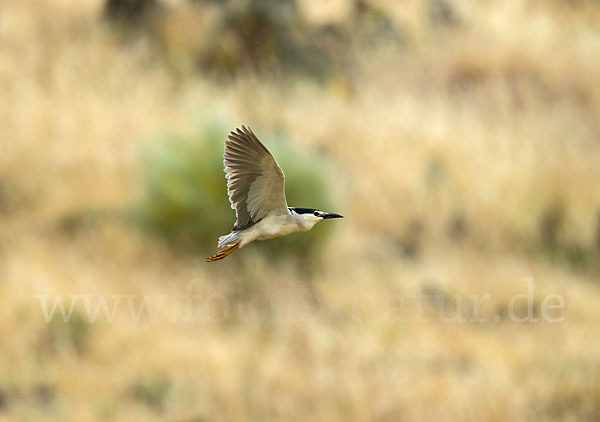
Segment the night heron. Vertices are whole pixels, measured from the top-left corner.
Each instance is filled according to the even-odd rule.
[[[219,237],[218,247],[223,249],[207,259],[210,263],[224,258],[236,250],[256,240],[264,240],[276,238],[300,231],[308,231],[317,223],[325,219],[342,218],[341,215],[321,211],[316,209],[287,207],[284,186],[284,174],[272,155],[256,136],[249,127],[242,126],[229,134],[225,144],[224,163],[224,170],[226,174],[228,195],[231,206],[236,212],[237,219],[231,233]]]

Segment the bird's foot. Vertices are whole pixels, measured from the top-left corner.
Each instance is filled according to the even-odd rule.
[[[210,257],[207,258],[207,262],[212,262],[220,260],[226,257],[233,252],[239,247],[239,243],[237,243],[230,247],[231,248],[221,250],[214,255]]]

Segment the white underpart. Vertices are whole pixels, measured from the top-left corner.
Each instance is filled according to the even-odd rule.
[[[299,214],[295,213],[271,215],[264,218],[249,228],[235,232],[220,238],[219,247],[228,246],[235,243],[239,243],[240,248],[254,241],[271,239],[287,235],[296,232],[309,230],[318,222],[323,218],[308,214]]]

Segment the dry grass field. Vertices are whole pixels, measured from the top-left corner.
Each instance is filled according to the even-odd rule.
[[[418,421],[600,421],[600,4],[596,1],[373,1],[402,31],[402,45],[369,46],[352,41],[353,62],[321,79],[308,77],[243,71],[221,78],[194,69],[187,50],[204,48],[214,34],[197,28],[198,19],[211,19],[182,1],[172,1],[154,36],[122,36],[101,18],[101,0],[1,0],[0,13],[0,421],[180,421],[229,420]],[[308,259],[275,254],[254,244],[213,265],[203,262],[217,242],[198,249],[174,244],[141,229],[129,212],[143,192],[141,155],[172,133],[184,138],[215,118],[231,126],[250,124],[268,147],[275,142],[270,134],[282,133],[298,147],[327,164],[328,210],[346,217],[314,228],[324,233]],[[330,26],[350,18],[350,1],[302,2],[302,13],[313,26]],[[229,223],[217,231],[228,233]]]

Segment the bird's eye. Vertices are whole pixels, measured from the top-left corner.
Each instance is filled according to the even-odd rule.
[[[314,211],[314,216],[318,216],[316,217],[320,216],[320,215],[319,211]]]

